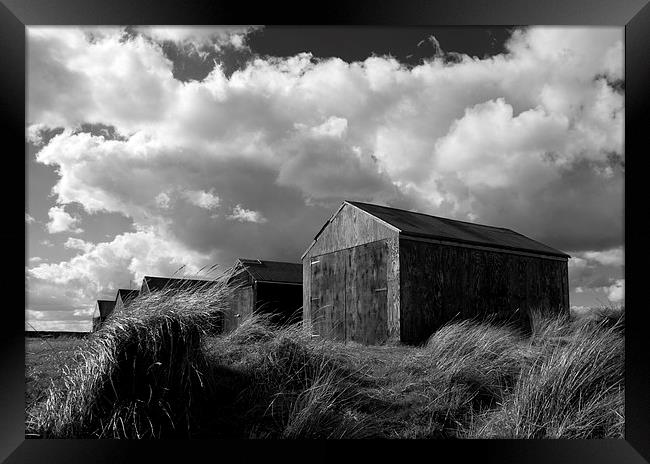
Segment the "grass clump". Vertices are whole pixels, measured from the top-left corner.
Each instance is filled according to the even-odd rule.
[[[364,381],[363,373],[353,367],[348,357],[337,343],[313,340],[310,334],[304,332],[301,324],[279,327],[273,326],[268,315],[254,314],[229,334],[212,339],[208,347],[208,355],[211,363],[221,374],[218,382],[239,393],[231,396],[230,413],[222,422],[240,424],[239,430],[223,426],[223,434],[258,438],[332,438],[355,437],[371,435],[369,424],[350,411],[355,408],[359,398],[359,389]]]
[[[136,298],[126,310],[112,315],[98,331],[90,335],[77,349],[78,363],[62,366],[63,385],[53,385],[47,390],[44,400],[28,409],[27,430],[29,434],[43,437],[158,438],[170,436],[189,436],[192,432],[193,416],[202,393],[206,387],[203,373],[206,369],[201,342],[202,336],[214,321],[216,314],[226,305],[228,290],[223,277],[214,281],[212,285],[185,291],[170,290]]]
[[[447,324],[433,334],[423,347],[415,348],[400,361],[389,376],[386,388],[396,405],[403,409],[403,426],[396,436],[403,438],[448,438],[456,435],[456,429],[464,424],[475,412],[493,407],[511,391],[523,366],[530,362],[531,356],[527,348],[520,344],[520,335],[511,327],[492,323],[466,320]]]
[[[472,437],[529,438],[623,438],[624,422],[624,339],[617,324],[610,325],[607,318],[596,322],[572,321],[567,318],[550,318],[537,322],[537,330],[528,343],[537,352],[533,363],[522,369],[514,389],[499,408],[488,412],[474,423],[467,435]]]

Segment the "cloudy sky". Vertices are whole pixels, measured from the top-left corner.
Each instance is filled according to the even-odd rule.
[[[236,257],[297,261],[315,234],[344,198],[365,201],[514,229],[573,255],[569,265],[572,307],[623,302],[624,77],[623,73],[623,28],[420,28],[138,27],[29,27],[27,31],[27,118],[26,125],[28,181],[25,217],[28,260],[26,264],[27,324],[38,328],[75,329],[87,327],[95,299],[113,299],[118,288],[139,286],[143,275],[171,275],[181,267],[189,275],[208,265],[230,266]]]

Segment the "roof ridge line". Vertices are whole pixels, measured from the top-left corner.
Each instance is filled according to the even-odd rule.
[[[384,208],[398,211],[405,212],[412,214],[423,215],[428,217],[432,217],[437,219],[463,223],[476,226],[485,227],[496,229],[505,230],[515,232],[510,229],[502,227],[489,225],[466,221],[429,214],[416,211],[412,211],[398,208],[370,203],[360,202],[356,201],[344,200],[347,202],[353,204],[358,203],[356,204],[375,206],[380,208]]]

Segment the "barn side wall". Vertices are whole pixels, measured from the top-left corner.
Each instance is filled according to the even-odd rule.
[[[303,261],[303,325],[306,330],[311,330],[310,302],[311,298],[311,275],[310,264],[313,257],[383,239],[394,239],[389,244],[392,265],[389,269],[389,278],[394,282],[398,279],[399,267],[398,252],[398,232],[387,226],[366,213],[346,203],[341,209],[324,228],[316,241],[304,256]],[[399,307],[399,292],[391,292],[389,287],[389,298],[395,310],[395,303]],[[389,309],[389,322],[395,335],[395,321],[400,319],[391,313]]]
[[[399,247],[401,322],[401,341],[415,344],[424,342],[433,331],[452,319],[467,319],[493,313],[500,319],[511,319],[527,330],[530,309],[537,308],[545,312],[569,313],[567,259],[559,260],[423,242],[401,238]]]

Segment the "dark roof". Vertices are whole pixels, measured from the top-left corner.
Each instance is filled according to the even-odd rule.
[[[113,300],[97,300],[97,303],[99,307],[100,315],[101,318],[106,318],[113,310],[115,305],[115,301]]]
[[[176,278],[145,276],[144,280],[147,284],[147,286],[151,292],[171,289],[180,290],[196,289],[204,285],[209,285],[215,281],[198,279]]]
[[[118,291],[115,302],[117,302],[117,297],[121,297],[121,299],[124,305],[126,305],[131,302],[134,298],[138,296],[139,292],[139,290],[135,289],[136,290],[126,289],[118,289]]]
[[[302,284],[302,264],[298,263],[270,261],[251,259],[246,259],[240,258],[238,261],[251,276],[255,281],[270,282],[297,283]]]
[[[569,255],[509,229],[444,218],[382,206],[352,201],[346,202],[399,229],[400,235],[416,237],[430,238],[448,241],[520,251],[569,258]]]

